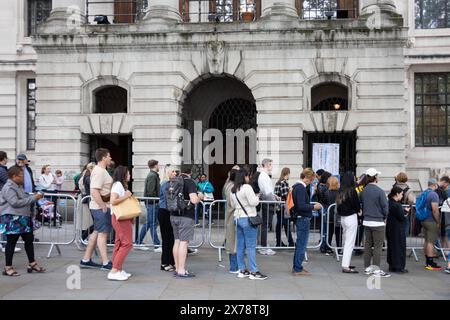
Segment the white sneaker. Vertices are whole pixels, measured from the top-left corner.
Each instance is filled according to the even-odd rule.
[[[21,248],[17,247],[15,247],[14,251],[15,253],[20,252],[21,252]],[[1,247],[3,248],[1,249],[4,254],[6,250],[5,247]]]
[[[271,256],[276,254],[277,253],[273,250],[269,248],[269,249],[266,250],[268,256],[269,254]]]
[[[128,278],[129,278],[133,275],[124,271],[126,270],[121,270],[122,275],[123,274]]]
[[[157,247],[159,248],[155,248],[154,251],[156,253],[162,253],[162,247]]]
[[[136,247],[133,249],[144,251],[148,251],[151,249],[142,245],[140,245]]]
[[[109,281],[110,280],[119,281],[124,281],[128,280],[128,278],[125,274],[121,272],[117,272],[115,273],[109,272],[107,277]]]
[[[265,249],[260,249],[259,248],[258,253],[262,255],[267,255],[267,250]]]
[[[374,273],[374,269],[370,266],[366,268],[364,272],[366,275],[370,275]]]
[[[381,277],[386,278],[391,277],[391,275],[387,273],[386,273],[382,270],[376,270],[373,272],[373,276],[377,277]]]

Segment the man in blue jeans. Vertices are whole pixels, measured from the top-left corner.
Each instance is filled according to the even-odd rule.
[[[154,200],[148,200],[147,205],[147,220],[146,224],[142,226],[137,244],[142,244],[143,241],[149,229],[151,235],[154,247],[154,252],[162,252],[160,245],[160,241],[157,234],[157,228],[159,224],[157,214],[157,205]],[[159,169],[159,165],[157,160],[149,160],[148,164],[150,171],[146,178],[145,182],[144,193],[144,197],[159,198],[160,192],[160,184]],[[145,250],[149,249],[145,247],[141,246],[137,249]]]
[[[318,203],[314,205],[310,204],[310,200],[307,192],[307,188],[315,178],[315,172],[310,168],[305,168],[301,174],[300,178],[301,180],[293,186],[293,199],[294,203],[293,212],[296,219],[296,223],[297,235],[295,252],[294,256],[292,273],[296,276],[306,276],[311,274],[302,267],[308,242],[310,225],[313,210],[318,211],[323,207]]]

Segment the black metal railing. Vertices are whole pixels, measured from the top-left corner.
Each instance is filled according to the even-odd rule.
[[[359,13],[359,0],[303,0],[302,3],[301,15],[301,19],[312,20],[339,19],[354,19],[358,17]]]
[[[248,22],[256,20],[257,16],[260,11],[259,5],[260,1],[254,0],[184,0],[181,2],[180,13],[184,22],[228,22],[243,21]]]
[[[86,0],[86,15],[87,23],[94,24],[121,24],[134,23],[143,18],[148,8],[148,4],[149,0],[110,0],[106,1],[98,0]]]

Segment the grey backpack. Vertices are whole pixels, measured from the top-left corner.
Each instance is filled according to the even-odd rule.
[[[173,213],[178,213],[178,215],[182,215],[186,207],[186,204],[184,198],[184,181],[183,177],[179,176],[170,179],[168,183],[169,183],[165,194],[166,200],[167,210]]]

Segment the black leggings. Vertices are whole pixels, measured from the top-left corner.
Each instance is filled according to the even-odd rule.
[[[159,208],[158,212],[161,235],[162,241],[162,246],[161,265],[170,265],[174,266],[175,264],[173,253],[174,239],[173,230],[170,219],[170,213],[167,209]]]
[[[5,251],[5,258],[6,266],[12,266],[14,251],[16,244],[21,236],[25,244],[25,249],[28,259],[29,263],[35,262],[34,251],[33,240],[34,242],[34,236],[32,232],[28,233],[7,235],[6,234],[7,240]]]

